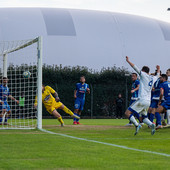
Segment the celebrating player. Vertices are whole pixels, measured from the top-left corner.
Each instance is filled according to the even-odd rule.
[[[160,96],[157,110],[156,108],[156,112],[155,114],[165,113],[167,110],[167,122],[169,126],[170,124],[170,82],[166,81],[168,80],[168,76],[166,74],[162,74],[160,80],[162,82],[160,86]],[[161,103],[161,102],[164,95],[164,102]]]
[[[138,98],[138,94],[140,83],[139,81],[136,73],[132,73],[131,75],[132,83],[132,87],[131,91],[132,97],[131,98],[130,105],[132,105]],[[139,114],[138,113],[134,113],[136,118],[139,120],[140,123],[139,117]],[[132,123],[130,120],[129,123],[125,126],[131,126],[132,124]]]
[[[14,98],[10,93],[10,91],[7,85],[8,81],[8,78],[7,77],[3,77],[2,80],[2,84],[0,86],[0,112],[1,110],[0,119],[0,125],[5,124],[3,125],[8,125],[7,121],[8,119],[9,114],[11,113],[10,107],[7,101],[7,98],[9,98],[16,102],[18,105],[19,103],[19,101]]]
[[[140,71],[136,65],[135,65],[131,62],[130,61],[128,56],[126,56],[126,60],[129,64],[140,76],[140,84],[138,96],[138,100],[131,105],[126,111],[125,114],[129,119],[136,127],[136,130],[135,135],[136,135],[142,126],[138,123],[133,115],[133,113],[138,113],[142,116],[143,122],[144,123],[146,123],[150,128],[151,126],[151,134],[153,135],[155,132],[155,124],[152,123],[147,117],[147,111],[150,105],[152,87],[154,83],[158,78],[157,76],[153,76],[149,75],[149,67],[145,66],[144,65],[141,71]],[[160,68],[161,67],[157,66],[157,71],[160,75]]]
[[[85,76],[81,76],[80,79],[80,83],[78,83],[76,84],[76,88],[74,92],[75,103],[74,108],[75,108],[74,113],[76,115],[79,117],[80,117],[82,111],[85,103],[85,99],[86,91],[89,95],[90,93],[89,85],[85,83]],[[74,118],[73,120],[73,124],[76,125],[76,124],[80,124],[79,121],[79,119]]]
[[[170,83],[170,67],[166,72],[166,75],[168,76],[168,80]]]
[[[57,117],[58,120],[61,124],[61,126],[64,126],[64,122],[61,116],[57,111],[56,109],[60,109],[64,111],[66,113],[70,115],[71,117],[79,119],[79,117],[75,115],[74,114],[74,113],[61,103],[57,92],[49,86],[46,86],[42,85],[42,101],[45,107],[48,112],[56,117]],[[34,102],[34,107],[37,107],[37,97],[36,95],[35,104]],[[53,96],[54,94],[54,98]]]

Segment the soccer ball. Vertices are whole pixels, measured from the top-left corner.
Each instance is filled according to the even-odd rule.
[[[31,74],[29,71],[24,71],[23,73],[23,77],[26,78],[30,78]]]

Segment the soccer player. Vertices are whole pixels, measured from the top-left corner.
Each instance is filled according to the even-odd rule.
[[[7,121],[8,119],[9,114],[10,116],[11,111],[10,107],[7,101],[7,98],[9,98],[14,101],[18,104],[19,104],[19,101],[14,98],[10,93],[10,91],[7,85],[8,83],[8,79],[7,77],[3,77],[2,80],[2,84],[0,86],[0,112],[1,110],[0,119],[0,125],[5,124],[3,125],[8,125]]]
[[[85,103],[85,99],[86,91],[89,95],[90,93],[89,85],[85,83],[86,79],[85,81],[85,76],[81,76],[80,79],[80,83],[77,83],[76,85],[76,89],[74,91],[75,104],[74,105],[75,111],[74,109],[74,114],[78,116],[79,118],[80,116],[82,111]],[[74,118],[73,120],[73,124],[76,125],[76,124],[80,124],[79,121],[79,119]]]
[[[131,75],[132,83],[132,87],[131,91],[132,97],[131,98],[130,105],[132,105],[138,98],[138,94],[140,83],[139,81],[136,73],[132,73]],[[138,113],[134,113],[136,118],[139,120],[140,123],[139,114]],[[125,126],[131,126],[132,124],[132,123],[130,120],[129,123]]]
[[[66,113],[70,115],[71,117],[79,119],[79,117],[75,115],[74,114],[71,110],[69,110],[66,106],[61,103],[57,92],[49,86],[46,86],[42,85],[42,101],[47,111],[54,116],[57,117],[58,120],[61,124],[61,126],[64,126],[64,122],[61,116],[57,111],[57,109],[61,109],[62,110]],[[35,109],[37,106],[37,95],[35,101],[34,105]]]
[[[162,74],[160,80],[162,82],[160,86],[160,95],[159,99],[158,108],[156,109],[156,113],[158,114],[165,113],[167,110],[167,122],[169,126],[170,124],[170,82],[166,81],[168,80],[168,76],[166,74]],[[163,97],[164,95],[164,102],[161,103]],[[159,128],[158,126],[157,129]]]
[[[166,72],[166,73],[168,77],[168,81],[170,82],[170,67]]]
[[[151,108],[150,111],[150,121],[153,122],[155,116],[156,118],[156,125],[160,127],[162,126],[161,122],[161,118],[160,114],[156,113],[155,115],[155,112],[158,106],[160,93],[160,88],[161,82],[159,77],[156,82],[154,84],[152,92],[152,96],[150,108]]]
[[[142,126],[138,123],[133,115],[133,113],[140,113],[140,116],[142,116],[143,122],[144,123],[151,127],[151,134],[153,135],[155,132],[155,124],[154,124],[148,119],[147,115],[147,111],[150,105],[151,95],[151,91],[154,83],[158,78],[157,76],[153,76],[149,75],[149,67],[145,66],[144,65],[141,71],[140,71],[136,65],[135,65],[131,62],[130,61],[128,56],[126,56],[126,60],[129,64],[140,76],[140,83],[138,96],[138,100],[137,100],[126,110],[125,114],[129,119],[136,127],[136,131],[134,135],[136,135],[139,131]],[[157,66],[157,71],[160,75],[160,68],[161,67]]]

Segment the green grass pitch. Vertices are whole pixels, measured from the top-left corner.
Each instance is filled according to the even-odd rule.
[[[19,169],[23,170],[28,169],[64,169],[68,170],[77,169],[88,169],[105,170],[109,169],[113,170],[130,169],[139,170],[156,169],[170,169],[170,158],[163,155],[157,155],[152,153],[148,153],[120,148],[113,146],[75,139],[54,134],[50,134],[36,130],[0,130],[0,169]],[[123,127],[129,120],[101,119],[87,119],[81,120],[82,125],[72,125],[72,119],[65,120],[66,127],[60,127],[58,121],[55,119],[49,119],[47,120],[43,120],[43,128],[56,133],[65,134],[81,138],[119,145],[137,149],[168,154],[170,155],[170,129],[168,128],[158,130],[153,137],[151,136],[150,131],[146,125],[142,128],[137,136],[133,136],[135,129],[134,127]]]

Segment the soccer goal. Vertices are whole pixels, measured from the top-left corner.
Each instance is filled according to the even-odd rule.
[[[42,36],[34,39],[29,40],[11,41],[6,41],[0,42],[0,85],[0,95],[1,99],[0,108],[0,129],[32,129],[36,128],[41,129],[42,127]],[[38,101],[37,109],[34,106],[35,98],[37,95]]]

